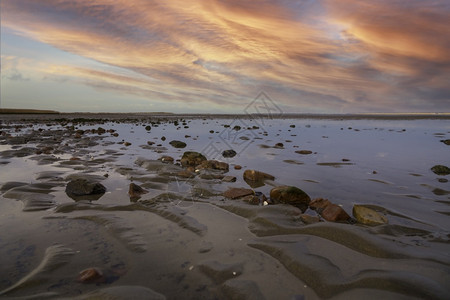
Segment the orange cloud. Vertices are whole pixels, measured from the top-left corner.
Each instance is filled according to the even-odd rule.
[[[62,76],[65,71],[71,79],[93,86],[115,90],[137,94],[143,97],[155,96],[181,102],[198,100],[224,105],[233,105],[243,99],[254,96],[261,89],[273,94],[275,99],[287,108],[298,109],[352,111],[355,104],[361,109],[379,109],[386,105],[391,97],[397,97],[401,106],[408,107],[407,99],[413,97],[433,100],[449,97],[443,79],[449,64],[450,29],[444,25],[449,6],[443,1],[433,1],[431,5],[420,1],[377,1],[363,2],[354,0],[305,2],[273,1],[200,0],[196,1],[98,0],[81,0],[77,1],[51,0],[43,1],[17,0],[1,2],[2,14],[2,25],[22,35],[89,59],[124,70],[125,75],[103,70],[94,70],[79,66],[57,71],[53,76]],[[417,83],[431,93],[412,94]],[[428,76],[433,70],[436,75]]]

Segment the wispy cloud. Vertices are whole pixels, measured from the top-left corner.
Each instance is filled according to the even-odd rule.
[[[450,90],[447,83],[450,72],[450,29],[445,24],[450,11],[450,5],[445,1],[390,1],[386,0],[366,1],[349,0],[337,1],[272,1],[200,0],[196,1],[98,0],[67,1],[63,0],[16,0],[1,2],[2,14],[2,25],[21,35],[115,68],[116,70],[86,68],[81,66],[53,66],[53,74],[42,70],[50,78],[67,78],[96,88],[153,99],[187,103],[211,103],[217,108],[234,106],[264,90],[289,111],[323,111],[330,112],[420,110],[426,109],[449,110]]]

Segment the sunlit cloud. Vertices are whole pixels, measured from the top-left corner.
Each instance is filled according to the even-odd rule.
[[[96,66],[75,65],[71,63],[37,63],[32,71],[49,81],[65,80],[108,92],[139,97],[155,103],[165,101],[202,107],[209,104],[216,111],[240,111],[259,91],[264,90],[285,110],[291,112],[329,112],[449,110],[450,90],[447,86],[450,62],[448,51],[450,44],[450,31],[445,21],[450,9],[446,1],[358,1],[354,0],[332,1],[272,1],[200,0],[196,1],[98,0],[65,1],[61,0],[17,0],[1,2],[2,26],[14,34],[50,45],[56,48],[96,62]],[[2,55],[2,72],[8,69]]]

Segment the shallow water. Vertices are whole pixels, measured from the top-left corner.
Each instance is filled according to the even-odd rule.
[[[44,297],[89,297],[91,293],[139,296],[144,299],[156,292],[170,299],[224,299],[233,297],[290,299],[303,296],[307,299],[326,298],[446,298],[450,292],[450,258],[449,183],[429,169],[436,164],[449,165],[449,146],[440,141],[450,137],[450,120],[422,120],[232,119],[181,119],[173,120],[145,120],[73,123],[68,121],[3,121],[0,130],[5,133],[0,137],[0,227],[0,288],[6,296],[19,297],[40,294]],[[245,169],[254,169],[274,175],[275,179],[253,189],[269,196],[270,189],[278,185],[291,185],[301,188],[312,198],[326,198],[351,213],[354,204],[363,204],[376,209],[388,218],[389,224],[374,227],[327,222],[305,225],[299,219],[300,209],[287,205],[252,206],[240,200],[225,199],[221,194],[230,187],[249,187],[242,177]],[[230,163],[230,169],[225,175],[236,176],[236,182],[227,183],[217,179],[202,179],[200,175],[188,180],[177,176],[182,167],[156,161],[164,154],[179,160],[185,151],[199,151],[207,157]],[[71,176],[81,174],[101,182],[108,190],[99,200],[74,201],[63,192]],[[79,272],[90,267],[99,268],[104,274],[103,279],[92,283],[81,283],[76,280]],[[132,181],[150,191],[135,202],[128,197],[128,186]],[[85,132],[80,138],[74,138],[74,129],[91,130],[99,127],[115,130],[118,136]],[[46,260],[46,249],[56,244],[67,249]],[[177,150],[168,143],[173,140],[185,141],[188,146]],[[223,158],[221,152],[233,148],[238,154],[232,158]],[[37,268],[46,261],[56,261],[54,268]],[[298,154],[299,150],[310,150],[312,154]],[[242,165],[242,170],[234,170],[234,165]]]

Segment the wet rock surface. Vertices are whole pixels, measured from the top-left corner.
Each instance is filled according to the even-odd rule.
[[[95,200],[99,199],[106,191],[106,187],[101,184],[97,182],[91,181],[85,178],[79,178],[69,181],[67,184],[65,191],[68,196],[75,200],[80,200],[84,199]]]
[[[302,190],[296,187],[292,186],[281,186],[273,188],[270,192],[270,197],[272,201],[276,204],[277,203],[288,204],[299,207],[303,213],[307,209],[309,204],[311,200],[309,196]]]

